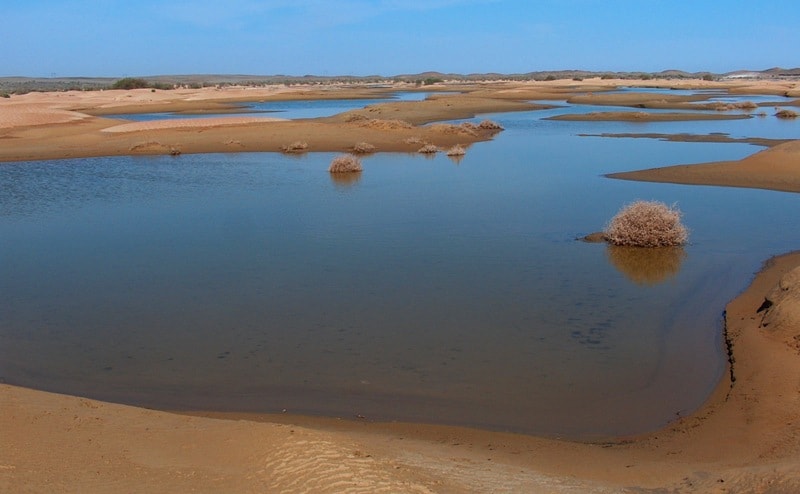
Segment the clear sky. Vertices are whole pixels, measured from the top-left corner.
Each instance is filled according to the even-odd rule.
[[[0,12],[0,76],[141,76],[166,74],[337,75],[393,75],[432,71],[463,73],[489,72],[520,73],[541,70],[573,69],[652,72],[667,69],[720,72],[735,70],[800,67],[800,0],[252,0],[3,0]]]

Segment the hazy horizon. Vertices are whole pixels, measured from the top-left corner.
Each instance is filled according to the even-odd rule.
[[[103,1],[13,0],[5,5],[0,24],[5,50],[0,76],[45,77],[116,77],[179,74],[242,74],[352,76],[415,74],[430,71],[449,73],[522,73],[551,70],[624,71],[658,72],[664,70],[724,72],[799,66],[796,47],[800,45],[800,4],[790,0],[777,0],[759,4],[757,8],[745,1],[720,2],[595,0],[545,0],[534,2],[518,0],[349,0],[331,3],[318,0],[234,0],[224,3],[207,0],[185,3],[144,0],[139,2]]]

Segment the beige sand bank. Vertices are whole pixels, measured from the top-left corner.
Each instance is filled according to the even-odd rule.
[[[578,134],[582,137],[628,138],[638,138],[655,139],[673,142],[698,142],[721,143],[738,143],[751,144],[766,147],[771,147],[793,141],[791,139],[776,139],[753,137],[732,137],[728,134],[721,133],[703,134],[695,134],[681,133],[675,134],[653,133],[602,133],[600,134]]]
[[[582,444],[461,428],[404,424],[386,424],[286,417],[214,418],[173,414],[0,385],[0,491],[9,492],[497,492],[645,492],[663,487],[673,492],[797,492],[800,487],[800,327],[800,252],[771,260],[746,291],[727,307],[727,329],[733,354],[732,381],[726,378],[705,408],[658,433],[608,444]],[[769,311],[758,313],[767,295],[773,301]]]
[[[135,154],[194,153],[250,151],[278,151],[283,146],[298,140],[307,141],[309,151],[348,151],[357,142],[370,142],[380,151],[416,152],[423,141],[445,148],[458,144],[466,145],[491,138],[494,132],[475,132],[422,125],[430,122],[471,117],[482,113],[544,109],[530,100],[570,100],[598,104],[637,106],[652,100],[652,94],[638,93],[617,95],[604,93],[622,86],[735,90],[755,94],[797,94],[798,82],[766,81],[757,83],[657,80],[642,81],[622,80],[602,80],[597,78],[584,81],[512,82],[441,84],[419,88],[406,84],[380,88],[337,85],[306,87],[236,87],[164,90],[137,90],[75,91],[24,94],[0,99],[0,161],[12,161]],[[395,102],[376,105],[328,118],[294,121],[275,121],[272,114],[214,119],[214,123],[197,119],[168,124],[134,124],[102,117],[114,114],[170,111],[186,114],[242,111],[236,104],[251,101],[380,97],[397,90],[445,91],[424,101]],[[605,112],[588,119],[651,121],[708,118],[747,118],[743,115],[725,112],[695,116],[616,112]],[[683,105],[699,97],[659,96],[670,104]],[[391,122],[365,126],[354,119],[365,119]],[[412,125],[391,125],[399,120]]]
[[[675,112],[653,113],[641,111],[629,112],[594,112],[582,114],[564,114],[546,118],[548,120],[577,121],[615,121],[648,122],[685,121],[710,120],[726,120],[747,119],[752,117],[750,115],[738,113],[693,113]]]
[[[457,144],[466,145],[492,138],[498,130],[445,125],[424,126],[420,124],[446,119],[470,117],[482,112],[524,110],[538,107],[529,103],[470,97],[450,97],[425,101],[379,105],[329,118],[290,121],[262,116],[194,118],[154,122],[131,122],[94,116],[102,112],[188,110],[214,109],[236,101],[292,98],[376,96],[375,91],[347,92],[328,90],[276,93],[241,90],[234,91],[195,90],[191,92],[160,91],[155,93],[136,91],[115,91],[29,94],[0,102],[0,161],[15,161],[116,155],[256,151],[278,151],[284,146],[296,141],[306,141],[309,151],[348,151],[358,142],[369,142],[379,151],[415,152],[426,142],[445,149]]]
[[[800,139],[775,146],[752,155],[738,161],[725,161],[694,165],[681,165],[629,172],[608,174],[612,178],[631,180],[701,185],[716,185],[734,187],[757,188],[793,192],[800,192]]]

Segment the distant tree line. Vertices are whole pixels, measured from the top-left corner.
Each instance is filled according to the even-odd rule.
[[[140,78],[127,77],[116,81],[112,86],[111,84],[111,89],[118,89],[127,90],[148,88],[155,89],[173,89],[174,86],[166,83],[151,83],[144,79]]]

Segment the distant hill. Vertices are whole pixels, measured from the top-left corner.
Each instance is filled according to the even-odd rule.
[[[640,79],[659,78],[682,79],[710,77],[717,78],[800,78],[800,68],[788,69],[776,67],[758,71],[742,70],[720,74],[708,72],[689,72],[673,69],[656,72],[629,72],[570,70],[536,71],[516,74],[484,73],[459,74],[430,71],[415,74],[355,76],[346,75],[330,76],[306,75],[301,76],[277,75],[208,74],[137,76],[157,88],[170,88],[174,86],[200,87],[204,86],[229,85],[313,84],[334,82],[355,83],[380,83],[388,81],[400,81],[424,84],[442,81],[544,80],[579,80],[595,77],[629,79]],[[0,94],[10,94],[34,91],[94,90],[110,88],[118,79],[105,77],[67,77],[35,78],[18,76],[16,77],[0,77]]]

